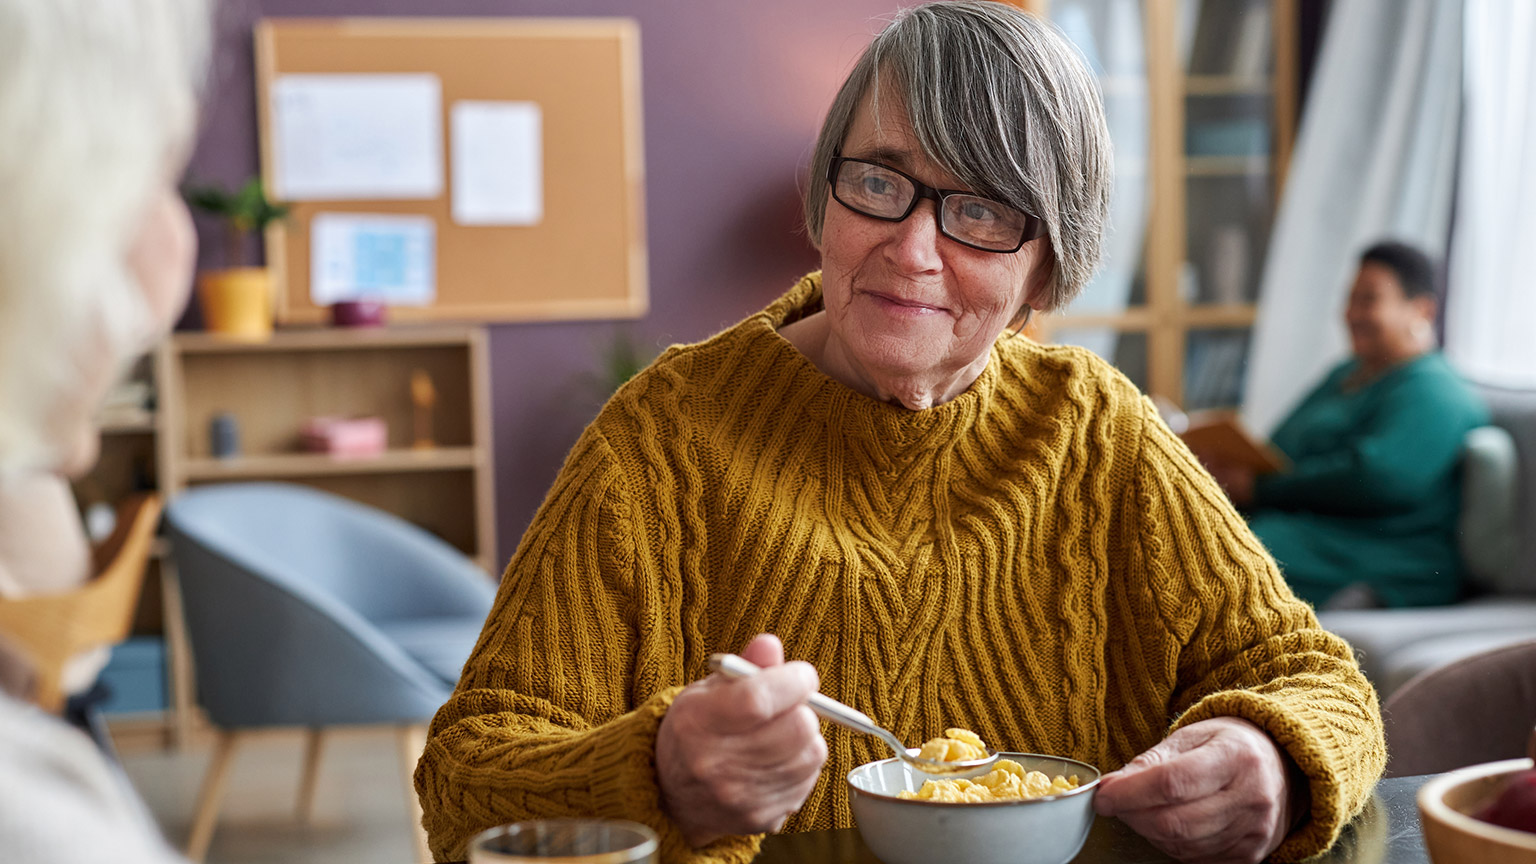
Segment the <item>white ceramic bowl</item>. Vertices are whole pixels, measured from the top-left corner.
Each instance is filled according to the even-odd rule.
[[[1094,819],[1092,803],[1101,773],[1089,764],[1058,757],[1004,752],[1001,756],[1019,763],[1026,770],[1038,770],[1050,776],[1077,774],[1081,784],[1077,789],[1058,795],[1026,800],[979,803],[945,803],[897,798],[899,791],[917,791],[928,777],[895,758],[867,763],[852,770],[847,777],[853,814],[866,845],[886,864],[930,864],[947,860],[972,864],[1066,864],[1080,851]]]

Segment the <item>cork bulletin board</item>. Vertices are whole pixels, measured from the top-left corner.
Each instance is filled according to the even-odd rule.
[[[626,19],[405,18],[263,19],[255,31],[262,170],[270,191],[283,151],[274,143],[274,85],[286,76],[431,75],[441,84],[441,136],[446,143],[451,131],[450,113],[457,103],[535,103],[542,115],[542,214],[536,223],[511,225],[464,224],[454,218],[453,146],[443,145],[441,193],[435,197],[316,200],[294,200],[289,217],[267,229],[268,259],[276,278],[278,320],[290,323],[318,323],[328,314],[311,296],[311,228],[317,214],[384,214],[431,218],[435,236],[435,295],[427,305],[392,306],[392,320],[525,321],[639,317],[647,311],[647,292],[638,24]]]

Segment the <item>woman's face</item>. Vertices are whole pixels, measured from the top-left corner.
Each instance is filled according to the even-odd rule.
[[[147,318],[146,342],[160,338],[170,330],[185,305],[190,289],[196,253],[196,237],[189,212],[168,176],[146,208],[127,254],[127,269],[143,297]],[[70,446],[66,450],[60,472],[72,476],[84,473],[94,464],[99,447],[99,435],[94,422],[94,414],[112,383],[122,360],[98,341],[81,349],[80,361],[84,376],[81,392],[62,400],[61,411],[67,416],[66,423],[75,430]]]
[[[833,335],[859,364],[884,376],[915,378],[943,377],[984,361],[993,343],[1023,310],[1026,302],[1039,307],[1050,271],[1046,238],[1029,241],[1015,253],[995,253],[970,248],[940,234],[934,202],[923,200],[903,222],[884,222],[847,209],[828,194],[821,245],[824,303]],[[887,89],[881,95],[878,126],[872,98],[866,93],[840,151],[842,156],[879,162],[900,170],[933,187],[948,190],[965,189],[958,179],[926,159],[910,126],[902,100]]]
[[[1405,297],[1400,281],[1392,269],[1377,262],[1366,262],[1360,266],[1349,296],[1345,312],[1345,322],[1349,331],[1354,355],[1367,364],[1388,364],[1414,356],[1431,347],[1427,342],[1432,334],[1434,302],[1426,297],[1411,299]]]

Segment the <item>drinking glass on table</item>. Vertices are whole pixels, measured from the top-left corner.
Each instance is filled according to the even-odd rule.
[[[634,822],[609,819],[554,819],[523,822],[501,826],[482,832],[470,842],[468,864],[549,864],[556,861],[572,864],[633,864],[658,861],[659,838],[650,828]]]

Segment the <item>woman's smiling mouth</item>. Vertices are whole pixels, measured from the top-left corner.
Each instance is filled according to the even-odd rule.
[[[891,294],[866,289],[861,293],[876,303],[878,307],[892,314],[907,316],[922,316],[946,312],[946,308],[901,297]]]

